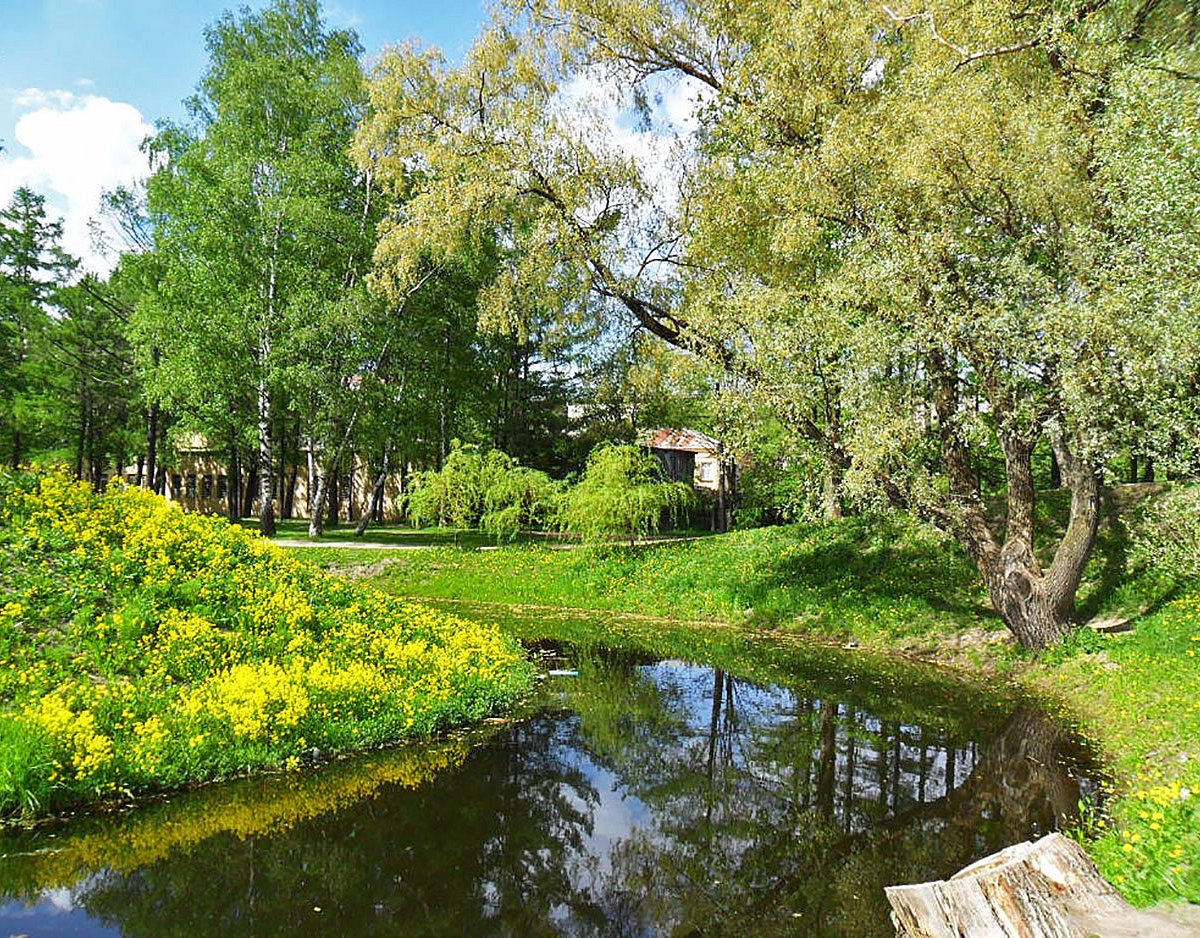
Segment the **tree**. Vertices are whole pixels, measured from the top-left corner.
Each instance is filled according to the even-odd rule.
[[[34,373],[40,369],[45,334],[50,325],[49,309],[74,266],[74,262],[60,247],[62,223],[46,218],[45,198],[22,186],[14,194],[9,206],[0,212],[0,376],[0,425],[3,429],[2,450],[14,469],[29,455],[29,436],[37,427],[36,414],[30,413],[31,397],[38,383]]]
[[[147,304],[146,315],[161,322],[143,326],[162,343],[157,388],[172,407],[217,438],[227,435],[235,448],[251,435],[255,445],[260,521],[263,533],[274,533],[277,425],[285,414],[284,368],[304,355],[334,383],[354,368],[346,348],[328,344],[300,349],[294,337],[318,318],[343,316],[365,269],[375,220],[371,179],[353,169],[345,153],[364,103],[358,41],[352,32],[325,28],[315,0],[280,0],[260,13],[227,14],[205,31],[210,63],[195,95],[187,103],[191,126],[164,128],[151,145],[161,164],[147,188],[156,245],[165,267],[157,303]],[[337,431],[310,445],[328,453],[336,449]]]
[[[473,445],[464,445],[455,440],[441,470],[418,473],[413,479],[408,496],[408,511],[413,523],[477,527],[499,540],[512,540],[522,528],[543,527],[554,517],[561,494],[561,483],[554,482],[544,473],[521,465],[509,455],[499,450],[484,451]]]
[[[414,49],[395,50],[371,83],[374,112],[358,135],[357,154],[389,187],[410,186],[405,214],[384,229],[377,256],[395,282],[407,282],[416,244],[446,250],[506,216],[523,218],[527,262],[497,281],[491,298],[542,289],[571,304],[599,303],[661,339],[724,367],[793,432],[820,447],[837,488],[911,511],[954,535],[972,554],[998,612],[1021,643],[1031,647],[1052,645],[1073,628],[1075,595],[1094,542],[1106,463],[1142,423],[1191,427],[1185,389],[1197,373],[1194,280],[1169,296],[1146,285],[1171,279],[1144,262],[1154,252],[1122,248],[1122,223],[1153,203],[1182,218],[1196,191],[1189,147],[1131,149],[1117,129],[1150,112],[1167,134],[1180,134],[1196,107],[1197,11],[1179,0],[1041,2],[1014,11],[1008,0],[981,0],[900,10],[885,4],[674,3],[669,0],[529,0],[503,14],[457,69]],[[602,110],[571,107],[581,75],[624,92],[650,116],[654,89],[680,81],[703,91],[694,148],[684,147],[678,198],[663,197],[647,170],[603,133]],[[1048,441],[1072,496],[1069,522],[1050,559],[1039,556],[1032,453]],[[994,453],[1002,464],[1004,511],[998,520],[980,483],[980,464]],[[1174,183],[1166,189],[1135,171],[1130,155],[1156,164]],[[1133,91],[1144,76],[1155,77],[1149,97]],[[1170,254],[1161,230],[1141,231]]]
[[[45,375],[40,392],[43,407],[54,426],[56,449],[72,464],[76,477],[89,479],[99,489],[110,467],[120,474],[141,446],[137,429],[141,392],[128,335],[129,308],[118,291],[119,273],[106,283],[90,275],[59,291],[59,309],[46,334]]]
[[[562,527],[590,542],[602,542],[615,537],[626,538],[632,546],[638,537],[644,537],[658,530],[664,515],[674,518],[691,504],[694,495],[689,484],[663,479],[663,467],[656,457],[640,446],[610,444],[597,447],[589,457],[584,477],[564,494],[562,509]]]

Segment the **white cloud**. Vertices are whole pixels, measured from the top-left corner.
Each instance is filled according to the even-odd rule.
[[[12,104],[22,115],[16,123],[14,139],[0,156],[0,198],[6,205],[15,189],[24,185],[46,197],[48,209],[61,215],[64,221],[63,248],[81,259],[86,270],[107,274],[116,260],[96,253],[87,223],[98,216],[101,191],[133,183],[149,174],[147,160],[139,145],[153,130],[134,106],[97,95],[31,88],[13,95]],[[28,151],[26,155],[15,151],[14,143]]]

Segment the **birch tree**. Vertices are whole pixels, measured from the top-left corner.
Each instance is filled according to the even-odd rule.
[[[188,106],[189,124],[163,129],[151,145],[161,165],[147,188],[157,247],[168,266],[152,315],[169,318],[169,330],[156,330],[163,337],[158,384],[173,396],[176,410],[195,415],[202,427],[223,411],[238,413],[238,424],[251,430],[256,450],[260,526],[265,535],[275,530],[275,419],[282,404],[282,370],[299,351],[288,335],[324,314],[339,316],[363,269],[373,231],[369,178],[355,170],[345,153],[364,103],[358,40],[351,31],[327,29],[313,0],[281,0],[259,13],[227,14],[205,31],[210,64]],[[302,353],[320,355],[327,347]]]

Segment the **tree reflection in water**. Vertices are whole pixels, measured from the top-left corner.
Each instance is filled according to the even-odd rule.
[[[576,658],[579,676],[554,681],[542,711],[472,749],[467,758],[414,790],[387,783],[372,794],[273,834],[220,833],[129,871],[91,871],[73,890],[74,901],[96,921],[138,936],[312,934],[645,936],[649,935],[890,935],[883,885],[942,877],[988,852],[1052,828],[1073,812],[1081,795],[1077,747],[1063,728],[1027,705],[1000,716],[966,696],[958,720],[933,721],[898,688],[893,706],[881,707],[877,693],[864,702],[845,681],[824,691],[755,686],[722,670],[595,649]],[[12,901],[0,911],[0,924],[40,934],[54,932],[54,914],[7,920],[18,904]]]

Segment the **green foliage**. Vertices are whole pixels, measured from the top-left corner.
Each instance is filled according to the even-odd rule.
[[[627,539],[631,544],[638,538],[658,531],[664,517],[673,520],[691,505],[694,497],[691,485],[663,480],[662,465],[653,454],[638,445],[600,445],[590,454],[584,477],[565,494],[560,521],[563,528],[591,543],[601,543],[614,538]]]
[[[909,509],[955,536],[984,567],[1015,633],[1032,646],[1056,640],[1070,628],[1071,595],[1049,597],[1059,615],[1043,622],[1004,585],[1021,579],[1038,592],[1070,592],[1090,554],[1094,486],[1115,452],[1187,464],[1196,432],[1200,337],[1194,312],[1198,23],[1194,3],[1033,4],[1014,17],[1010,0],[970,0],[903,14],[882,4],[670,2],[666,0],[541,0],[506,5],[458,66],[414,46],[389,50],[371,80],[373,110],[356,137],[356,158],[406,201],[406,211],[381,230],[380,279],[395,291],[413,280],[425,251],[445,257],[482,230],[511,229],[517,255],[483,291],[490,316],[503,319],[537,297],[575,317],[580,309],[602,310],[614,328],[632,319],[647,332],[717,367],[732,387],[830,456],[830,477],[854,499]],[[983,500],[988,489],[1007,489],[1027,512],[1034,450],[1052,442],[1081,513],[1049,570],[1031,566],[1022,578],[1003,575],[1000,558],[1026,555],[1038,532],[996,523]],[[648,127],[671,118],[665,93],[694,101],[696,133],[667,154],[649,134],[632,148],[611,113],[613,99],[639,111]],[[601,82],[604,94],[575,93]]]
[[[60,475],[0,477],[0,789],[0,816],[41,814],[75,802],[115,798],[126,792],[175,786],[299,761],[312,753],[350,750],[429,733],[478,718],[513,701],[531,676],[518,647],[490,627],[466,623],[321,573],[235,525],[190,514],[141,489],[116,487],[104,495]]]
[[[477,526],[499,541],[512,540],[522,528],[546,526],[555,514],[562,487],[540,471],[521,466],[511,457],[499,450],[487,450],[455,440],[441,470],[414,474],[407,499],[408,514],[416,525],[448,525],[465,528]]]
[[[1142,562],[1156,569],[1159,574],[1183,580],[1200,579],[1200,486],[1191,485],[1173,489],[1150,504],[1144,512],[1135,535],[1135,545]]]
[[[42,453],[58,441],[54,424],[61,415],[52,395],[46,393],[55,388],[57,371],[50,334],[58,330],[49,310],[57,301],[75,262],[61,250],[62,222],[47,218],[44,197],[23,187],[16,190],[10,203],[0,211],[0,459],[14,466]]]
[[[362,285],[370,257],[378,211],[370,180],[355,171],[346,152],[365,100],[356,34],[325,26],[316,0],[279,0],[263,10],[224,14],[205,34],[209,62],[195,96],[188,100],[189,125],[163,127],[149,145],[158,168],[146,187],[154,263],[142,263],[143,293],[136,305],[135,329],[142,358],[155,364],[145,372],[151,396],[212,441],[257,450],[260,508],[266,530],[274,524],[270,504],[280,415],[293,411],[304,415],[307,437],[326,454],[338,453],[342,438],[353,425],[354,379],[365,360],[383,355],[376,321],[382,312],[371,304]]]

